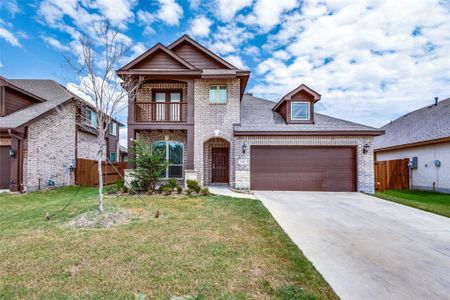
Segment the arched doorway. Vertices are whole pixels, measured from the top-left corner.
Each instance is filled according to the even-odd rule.
[[[204,143],[204,182],[206,185],[211,184],[228,184],[230,180],[230,143],[226,140],[222,138],[215,137],[208,140]]]

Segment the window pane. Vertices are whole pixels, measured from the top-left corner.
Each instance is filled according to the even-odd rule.
[[[165,98],[166,94],[164,93],[155,93],[155,101],[158,102],[165,102]]]
[[[111,162],[115,162],[116,160],[116,153],[114,152],[110,152],[110,156],[109,159]]]
[[[291,108],[292,109],[291,116],[292,119],[300,119],[305,120],[309,119],[309,103],[292,103]]]
[[[96,128],[97,126],[97,116],[96,112],[91,111],[91,126]]]
[[[181,143],[173,142],[169,142],[169,163],[174,164],[183,164],[183,146]]]
[[[220,97],[219,101],[222,103],[226,103],[227,101],[227,91],[226,86],[222,87],[221,85],[219,92],[220,92]]]
[[[153,143],[152,148],[153,151],[157,151],[163,155],[163,157],[166,157],[166,142],[155,142],[157,143]]]
[[[183,170],[182,166],[170,166],[168,167],[169,173],[169,178],[182,178],[182,170]]]
[[[210,102],[214,102],[213,103],[217,102],[217,87],[215,86],[210,86]]]
[[[180,93],[170,93],[170,101],[173,102],[180,102],[181,98],[181,97]]]

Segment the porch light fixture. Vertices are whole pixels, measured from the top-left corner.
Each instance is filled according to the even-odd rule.
[[[247,149],[247,145],[244,143],[242,146],[242,153],[245,154]]]
[[[12,148],[10,148],[9,151],[9,155],[12,159],[13,158],[16,156],[16,151]]]
[[[367,144],[364,145],[362,150],[363,154],[367,154],[369,150],[370,146]]]

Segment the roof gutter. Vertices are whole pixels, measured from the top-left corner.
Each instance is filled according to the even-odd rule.
[[[445,137],[443,138],[435,139],[431,140],[423,141],[412,143],[405,144],[387,147],[382,148],[374,149],[374,152],[380,152],[396,150],[414,147],[419,146],[429,145],[442,143],[449,142],[450,142],[450,137]]]

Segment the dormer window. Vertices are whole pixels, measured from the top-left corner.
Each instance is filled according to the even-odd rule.
[[[310,102],[291,102],[291,119],[297,121],[305,121],[310,120]]]

